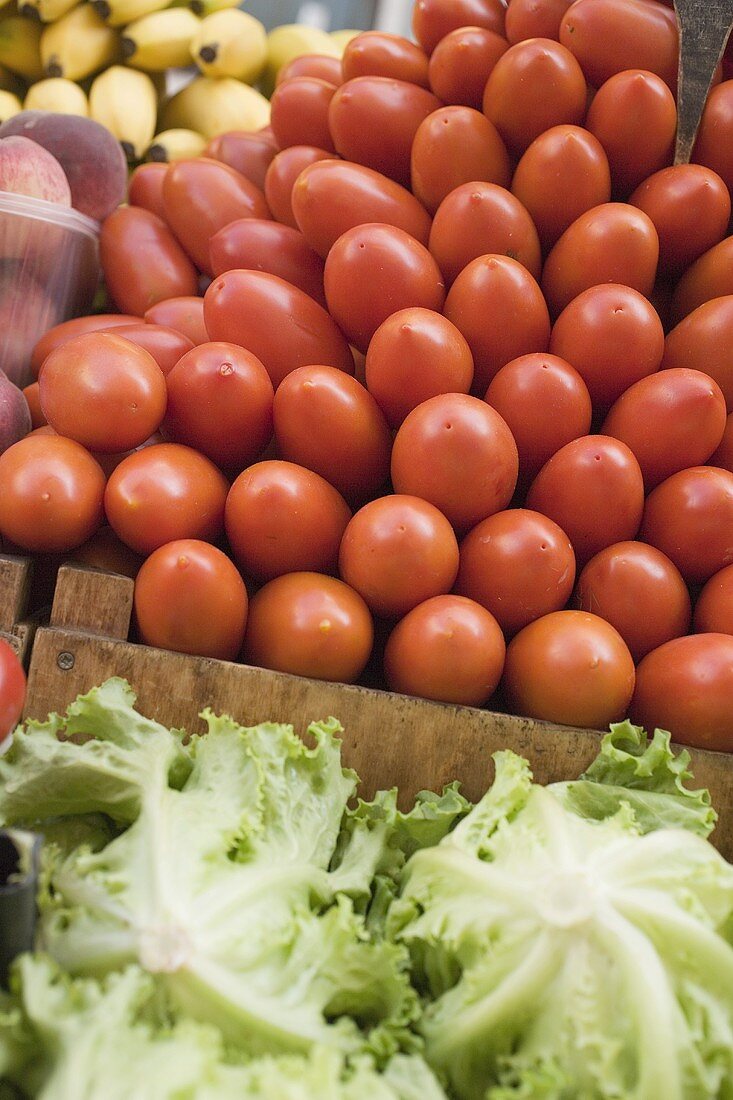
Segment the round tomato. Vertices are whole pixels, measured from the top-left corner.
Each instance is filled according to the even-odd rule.
[[[711,455],[707,461],[708,465],[719,467],[733,472],[733,413],[729,413],[726,419],[726,423],[723,436],[715,452]]]
[[[331,151],[335,150],[329,127],[329,106],[336,90],[336,85],[314,77],[302,76],[289,79],[278,84],[271,97],[271,126],[280,149],[301,145],[308,145]]]
[[[499,34],[503,34],[505,8],[501,0],[415,0],[412,10],[412,30],[417,41],[426,53],[430,55],[442,39],[455,29],[467,26],[476,26],[489,29]]]
[[[215,276],[224,275],[228,270],[241,269],[260,270],[277,276],[297,287],[325,307],[325,296],[323,288],[324,261],[311,248],[302,233],[292,227],[270,220],[246,218],[231,222],[211,238],[210,247],[211,266]]]
[[[334,572],[337,563],[340,541],[351,516],[351,511],[340,493],[320,475],[297,464],[280,460],[264,460],[243,471],[232,484],[226,502],[225,525],[235,559],[246,574],[260,580],[268,580],[286,573],[300,571]]]
[[[733,411],[733,342],[730,338],[733,324],[733,294],[707,301],[691,312],[667,334],[661,369],[680,368],[695,369],[707,374],[717,382],[724,395],[728,412]]]
[[[712,88],[707,97],[692,154],[692,160],[713,170],[722,178],[729,189],[733,186],[733,80],[729,79]]]
[[[359,678],[370,656],[373,640],[373,624],[368,608],[357,592],[338,579],[311,572],[302,571],[285,574],[270,581],[255,594],[251,601],[243,657],[248,663],[278,671],[322,680],[351,683]]]
[[[204,323],[203,306],[203,298],[196,296],[182,296],[171,298],[158,303],[147,310],[144,316],[145,322],[173,329],[188,338],[192,344],[197,345],[208,341],[209,337]]]
[[[95,314],[90,316],[77,318],[59,324],[53,327],[40,338],[34,347],[31,358],[31,367],[33,374],[37,377],[45,359],[52,351],[75,337],[88,332],[95,332],[139,323],[141,318],[133,315],[117,314]]]
[[[487,181],[507,188],[512,174],[509,156],[502,140],[493,124],[480,112],[465,106],[447,106],[433,112],[419,125],[411,150],[411,176],[413,193],[433,215],[444,200],[455,188],[473,181]]]
[[[276,155],[267,171],[264,188],[266,199],[273,216],[278,222],[299,229],[292,207],[292,193],[294,184],[302,171],[311,164],[323,160],[331,160],[335,158],[335,154],[326,150],[306,145],[296,145],[286,149]]]
[[[733,294],[733,235],[729,235],[708,250],[690,265],[674,287],[671,301],[670,312],[672,324],[676,325],[685,317],[700,306],[713,299]]]
[[[449,521],[434,505],[413,496],[395,494],[378,498],[366,504],[354,514],[344,533],[339,554],[339,569],[342,579],[360,593],[373,613],[387,619],[399,618],[429,597],[449,593],[457,574],[459,555],[457,540]]]
[[[38,433],[30,434],[0,454],[0,535],[24,550],[47,552],[70,550],[86,541],[102,523],[105,476],[98,462],[77,441],[42,430]]]
[[[275,82],[276,86],[288,79],[304,76],[315,77],[337,86],[342,83],[344,78],[342,62],[341,58],[324,54],[304,54],[293,58],[278,70]]]
[[[26,690],[26,679],[23,667],[15,651],[7,641],[0,639],[0,744],[12,731],[20,720],[25,700]]]
[[[638,666],[636,687],[630,708],[630,719],[649,730],[657,728],[668,730],[676,742],[711,750],[733,752],[733,636],[720,633],[701,633],[673,639],[647,654]]]
[[[508,48],[507,39],[495,31],[475,26],[462,26],[452,31],[439,42],[430,58],[428,70],[430,88],[437,97],[447,104],[467,106],[481,110],[485,85],[496,62]]]
[[[103,223],[99,240],[101,265],[106,287],[114,302],[121,312],[140,315],[157,302],[176,296],[195,295],[198,289],[198,274],[194,265],[162,219],[144,208],[131,205],[118,207]]]
[[[493,614],[508,638],[535,619],[564,607],[572,592],[576,572],[575,557],[571,543],[564,531],[548,517],[528,509],[513,508],[496,513],[479,523],[461,542],[459,570],[455,586],[457,592],[478,602]]]
[[[128,201],[130,205],[146,209],[160,218],[165,219],[162,192],[163,181],[168,167],[167,163],[149,162],[138,165],[130,175],[128,186]]]
[[[380,76],[409,82],[428,88],[428,59],[424,51],[408,39],[399,35],[376,31],[367,31],[357,35],[347,43],[341,60],[344,82],[360,76]]]
[[[712,632],[716,633],[733,634],[733,565],[728,565],[713,575],[702,588],[695,603],[693,621],[694,630],[698,633]]]
[[[271,135],[246,131],[229,131],[218,135],[210,141],[204,152],[204,156],[224,163],[238,172],[256,186],[260,191],[264,191],[265,179],[267,170],[278,151],[278,145]]]
[[[38,380],[24,387],[22,391],[27,403],[30,420],[30,430],[35,429],[48,424],[40,406],[39,385]],[[27,431],[23,434],[28,434]]]
[[[145,350],[154,358],[163,374],[167,375],[180,358],[194,346],[192,341],[182,333],[170,327],[141,321],[135,325],[116,326],[112,329],[103,329],[104,333],[110,331]]]
[[[384,650],[384,670],[389,689],[402,693],[459,705],[480,706],[488,700],[498,685],[503,669],[506,647],[502,632],[495,618],[484,608],[472,600],[456,595],[434,596],[413,608],[392,630]]]
[[[559,40],[560,25],[563,17],[572,0],[509,0],[505,17],[507,39],[512,43],[535,37]]]
[[[678,33],[675,11],[653,0],[577,0],[568,9],[560,24],[560,40],[577,58],[590,85],[597,88],[615,74],[631,69],[641,69],[659,75],[672,90],[676,88],[678,64]]]
[[[208,543],[193,539],[183,539],[166,543],[154,551],[142,565],[135,580],[134,597],[135,616],[141,639],[146,644],[169,650],[224,660],[233,660],[238,656],[244,638],[248,606],[248,594],[242,579],[233,563],[222,551]]]
[[[513,638],[507,649],[503,683],[509,705],[516,714],[568,725],[602,730],[625,717],[634,690],[635,678],[634,662],[626,644],[614,627],[597,615],[575,610],[561,610],[534,620]]]
[[[211,541],[222,532],[228,483],[216,466],[203,455],[184,445],[172,443],[159,443],[136,451],[124,458],[111,473],[104,496],[104,505],[108,522],[122,541],[138,553],[148,554],[164,544],[181,538]]]

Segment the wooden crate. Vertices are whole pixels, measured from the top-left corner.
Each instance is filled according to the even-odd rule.
[[[168,725],[182,726],[192,732],[202,729],[199,712],[207,704],[247,725],[269,720],[290,722],[302,733],[311,721],[334,716],[344,725],[343,754],[345,763],[358,771],[367,797],[380,787],[399,786],[404,806],[423,788],[437,788],[457,778],[468,798],[478,799],[492,778],[491,754],[502,747],[511,749],[529,759],[536,779],[542,783],[577,777],[597,754],[601,735],[598,731],[570,728],[470,707],[451,706],[361,687],[326,683],[233,663],[173,653],[128,642],[134,584],[129,578],[66,564],[60,568],[49,623],[36,629],[30,663],[26,716],[43,719],[50,711],[61,711],[75,696],[112,675],[124,676],[136,691],[140,710]],[[695,785],[708,787],[721,818],[712,840],[733,861],[733,755],[691,749]]]
[[[11,644],[25,666],[28,663],[37,620],[31,614],[29,607],[32,576],[32,563],[26,557],[0,556],[0,637]]]

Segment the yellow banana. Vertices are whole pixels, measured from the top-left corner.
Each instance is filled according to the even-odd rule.
[[[270,94],[275,85],[277,74],[282,67],[294,58],[307,54],[321,54],[340,58],[343,50],[328,33],[318,28],[297,24],[286,24],[274,28],[269,32],[267,41],[268,55],[262,85],[265,94]]]
[[[145,161],[171,162],[176,160],[194,158],[202,155],[208,143],[206,139],[201,134],[189,129],[178,128],[162,131],[154,137],[145,155]]]
[[[89,111],[87,97],[82,88],[73,81],[63,78],[48,78],[34,84],[29,88],[23,104],[25,110],[37,110],[50,111],[55,113],[88,116]]]
[[[122,27],[152,13],[159,11],[167,7],[171,0],[91,0],[92,5],[100,16],[109,26]]]
[[[38,18],[44,23],[54,22],[76,6],[77,0],[21,0],[19,7],[20,14],[27,16]]]
[[[251,15],[238,9],[227,9],[213,13],[203,19],[191,43],[190,54],[201,72],[210,77],[232,77],[247,83],[254,83],[262,73],[267,59],[267,33],[263,24]]]
[[[41,23],[16,15],[11,15],[0,19],[0,64],[27,80],[32,81],[42,78],[43,73],[40,46],[42,31]]]
[[[240,0],[188,0],[188,5],[195,14],[203,18],[217,11],[239,7]]]
[[[89,97],[89,112],[91,118],[106,126],[119,140],[128,159],[134,161],[141,159],[156,132],[157,98],[155,87],[146,73],[121,66],[113,66],[97,76],[91,87]]]
[[[41,55],[46,75],[53,77],[63,77],[77,82],[117,61],[119,54],[119,35],[105,24],[89,3],[81,3],[55,22],[45,27],[41,37]]]
[[[257,90],[232,78],[214,78],[202,76],[195,78],[165,104],[161,109],[160,124],[163,129],[193,129],[208,140],[222,133],[232,130],[257,130],[269,124],[270,112],[270,102]]]
[[[155,12],[141,18],[125,28],[121,42],[123,55],[128,65],[151,72],[160,72],[173,67],[187,67],[190,63],[190,44],[199,29],[200,21],[188,8],[178,7]]]
[[[7,67],[0,65],[0,90],[10,91],[16,96],[22,99],[24,97],[26,89],[26,83],[16,74],[10,71]]]
[[[347,44],[355,37],[364,32],[360,30],[350,29],[340,29],[329,33],[330,38],[334,41],[339,49],[342,53]]]
[[[23,105],[17,96],[8,91],[0,90],[0,124],[23,110]]]

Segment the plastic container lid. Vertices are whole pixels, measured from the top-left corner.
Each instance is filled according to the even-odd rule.
[[[0,212],[13,213],[79,232],[84,234],[96,242],[98,238],[100,229],[99,223],[71,207],[16,193],[0,191]]]

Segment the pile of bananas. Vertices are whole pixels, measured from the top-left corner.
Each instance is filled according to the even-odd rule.
[[[0,122],[25,108],[86,115],[104,124],[119,139],[131,164],[147,159],[170,160],[199,155],[213,137],[229,130],[257,130],[269,122],[269,98],[279,69],[293,58],[309,52],[339,57],[352,32],[328,32],[296,24],[277,27],[268,33],[261,22],[239,7],[239,0],[107,0],[0,0]]]

